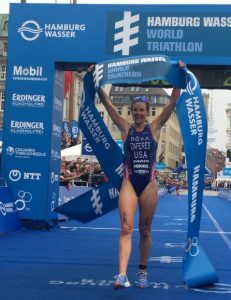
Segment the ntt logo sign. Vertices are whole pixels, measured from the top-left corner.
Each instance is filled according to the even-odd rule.
[[[40,34],[43,30],[37,22],[33,20],[26,20],[28,21],[24,22],[20,28],[18,28],[18,32],[21,34],[22,38],[28,41],[32,41],[37,39],[38,38]]]

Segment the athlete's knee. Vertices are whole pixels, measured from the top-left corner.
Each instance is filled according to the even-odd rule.
[[[149,238],[151,237],[151,229],[149,227],[143,226],[145,227],[140,227],[139,230],[141,238],[146,238],[144,239]]]
[[[123,223],[121,227],[121,234],[122,236],[126,236],[131,235],[133,231],[133,227],[127,223]]]

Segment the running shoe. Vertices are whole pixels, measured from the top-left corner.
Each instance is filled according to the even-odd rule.
[[[129,281],[128,280],[127,276],[123,274],[120,274],[114,277],[115,279],[114,288],[115,290],[123,288],[130,287],[131,285]]]
[[[147,277],[148,273],[144,271],[139,271],[137,274],[137,281],[135,282],[137,287],[142,288],[146,288],[150,285],[149,284]]]

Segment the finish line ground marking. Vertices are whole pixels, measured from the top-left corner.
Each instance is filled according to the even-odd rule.
[[[81,230],[79,229],[86,230],[113,230],[118,231],[121,229],[118,227],[98,227],[80,226],[60,226],[61,229],[66,229],[72,231]],[[187,233],[187,231],[185,230],[181,230],[175,229],[171,230],[165,229],[153,229],[150,231],[155,232],[172,232],[183,233]],[[221,231],[207,231],[203,230],[205,231],[200,231],[200,233],[205,234],[219,234],[223,233],[227,235],[231,235],[231,231],[227,232]],[[140,229],[136,228],[135,227],[134,231],[138,231]]]

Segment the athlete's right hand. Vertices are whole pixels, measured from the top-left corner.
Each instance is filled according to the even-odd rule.
[[[90,65],[88,68],[88,72],[89,72],[93,73],[95,69],[95,65]]]

